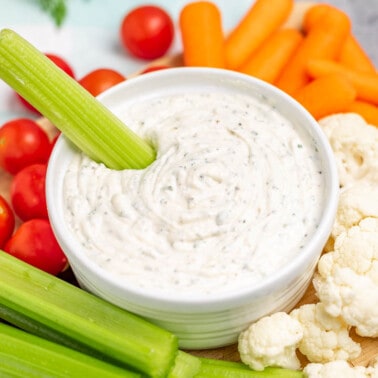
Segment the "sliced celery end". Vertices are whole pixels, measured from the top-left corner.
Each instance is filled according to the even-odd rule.
[[[170,372],[166,378],[191,378],[195,377],[200,370],[201,363],[200,359],[194,356],[189,354],[182,351],[178,351],[178,353],[176,357],[175,362]]]
[[[135,378],[140,377],[140,374],[134,373],[106,363],[86,355],[27,333],[11,326],[0,323],[0,377],[7,376],[23,378],[38,378],[42,377],[57,378],[69,377],[73,378],[77,377],[128,378]]]
[[[8,320],[32,332],[43,337],[46,333],[52,335],[57,334],[61,342],[73,347],[77,344],[84,346],[87,352],[93,350],[95,356],[103,355],[103,359],[119,365],[129,367],[151,377],[166,377],[171,368],[177,353],[177,338],[172,334],[136,316],[56,277],[39,270],[0,250],[0,314],[7,311]],[[21,314],[18,318],[13,315]]]
[[[114,169],[121,169],[132,168],[137,169],[144,168],[153,162],[155,158],[155,152],[153,148],[130,129],[110,111],[73,79],[60,69],[32,45],[12,30],[4,29],[0,31],[0,78],[3,80],[35,107],[59,129],[81,150],[96,161],[104,163],[108,167]]]

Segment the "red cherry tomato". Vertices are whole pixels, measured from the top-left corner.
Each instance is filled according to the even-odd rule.
[[[67,265],[67,259],[59,245],[54,235],[49,221],[45,219],[33,219],[21,224],[12,237],[6,242],[4,249],[6,252],[36,267],[54,275],[56,275],[63,271]]]
[[[74,72],[70,65],[62,58],[54,54],[52,54],[46,53],[45,55],[51,60],[60,68],[70,76],[73,78],[75,78]],[[25,107],[29,110],[35,113],[40,114],[38,110],[36,109],[28,102],[21,96],[17,93],[16,94],[16,95],[19,100],[23,105]]]
[[[47,134],[39,127],[37,123],[29,119],[20,118],[5,123],[0,129],[0,167],[12,174],[15,174],[23,168],[29,165],[37,163],[46,163],[51,151],[51,145]]]
[[[12,181],[10,191],[12,207],[21,220],[26,221],[35,218],[43,218],[48,219],[45,191],[45,184],[47,165],[45,164],[34,164],[24,168],[15,175]]]
[[[174,36],[174,26],[171,18],[167,12],[158,6],[150,5],[140,6],[132,10],[123,18],[120,29],[120,35],[121,41],[126,50],[130,52],[134,57],[145,59],[155,59],[164,55],[172,44]]]
[[[155,66],[150,66],[141,71],[140,74],[143,74],[160,70],[170,68],[170,66],[164,65],[157,65]]]
[[[10,238],[14,230],[15,224],[15,218],[11,208],[8,203],[3,196],[0,195],[0,248],[2,248],[7,240]]]
[[[94,96],[96,96],[104,91],[109,88],[127,79],[121,74],[114,70],[110,69],[103,69],[98,69],[93,71],[89,73],[81,79],[80,78],[79,82],[82,86]]]

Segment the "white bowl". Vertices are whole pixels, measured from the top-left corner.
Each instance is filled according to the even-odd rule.
[[[291,310],[303,295],[310,282],[319,257],[330,233],[336,211],[338,198],[338,182],[335,162],[327,140],[317,123],[306,110],[290,97],[272,86],[248,76],[225,70],[200,68],[175,68],[155,72],[129,80],[105,92],[99,98],[105,105],[117,114],[123,103],[138,96],[159,96],[199,88],[205,88],[258,95],[267,98],[283,115],[299,125],[313,138],[320,152],[322,160],[325,197],[319,226],[300,253],[275,274],[268,277],[253,287],[244,288],[237,292],[227,293],[205,298],[185,298],[178,293],[177,297],[167,296],[160,296],[142,289],[128,286],[120,279],[106,271],[89,259],[65,222],[63,199],[63,179],[69,163],[78,151],[64,136],[60,137],[53,151],[48,168],[46,186],[47,202],[50,220],[57,239],[65,252],[76,277],[81,286],[101,297],[119,306],[138,314],[178,335],[180,347],[188,349],[200,349],[220,347],[234,343],[237,339],[239,333],[255,320],[273,312]]]

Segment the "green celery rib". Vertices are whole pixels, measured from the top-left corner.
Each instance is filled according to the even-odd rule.
[[[0,323],[0,376],[16,377],[23,378],[38,378],[42,377],[49,378],[75,378],[90,377],[113,378],[136,378],[141,377],[141,375],[104,362],[73,350],[51,342],[36,336],[32,335],[8,325]]]
[[[225,361],[205,358],[200,358],[201,363],[200,370],[193,378],[262,378],[266,377],[277,378],[303,378],[303,374],[301,371],[272,367],[268,367],[261,371],[255,371],[250,369],[249,367],[242,363]]]
[[[104,163],[108,167],[114,169],[122,169],[131,168],[135,169],[144,168],[155,160],[155,151],[150,145],[131,130],[111,112],[78,83],[59,68],[49,59],[28,42],[12,30],[4,29],[0,31],[0,78],[3,80],[35,107],[59,129],[81,150],[96,161]]]
[[[175,362],[169,374],[168,374],[167,378],[192,378],[196,376],[200,369],[201,363],[200,359],[196,357],[182,351],[178,351],[178,353],[176,357]]]
[[[170,370],[177,355],[178,345],[176,336],[147,321],[58,278],[33,267],[0,250],[0,317],[17,326],[27,331],[89,354],[117,365],[127,367],[151,377],[166,377]]]

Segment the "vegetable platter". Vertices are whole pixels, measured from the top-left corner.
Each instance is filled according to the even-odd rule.
[[[193,58],[193,54],[189,58],[182,53],[183,48],[177,32],[172,45],[162,57],[146,61],[125,52],[111,40],[111,35],[116,33],[123,15],[135,6],[140,5],[139,2],[110,2],[111,6],[107,7],[108,17],[101,17],[100,0],[77,1],[68,4],[66,19],[62,20],[55,14],[55,21],[63,23],[59,27],[53,23],[48,14],[29,2],[13,2],[12,6],[6,5],[10,14],[0,16],[0,27],[13,29],[28,37],[39,48],[43,51],[64,56],[74,67],[76,77],[83,77],[86,73],[99,67],[112,67],[124,78],[131,78],[154,68],[183,66],[188,59]],[[12,93],[11,89],[0,82],[0,124],[17,117],[34,117],[39,127],[47,133],[51,142],[58,134],[58,130],[47,120],[25,109]],[[244,0],[239,2],[237,7],[226,1],[214,1],[222,12],[225,30],[231,30],[251,5],[250,1]],[[362,352],[358,357],[351,359],[352,365],[367,365],[372,359],[377,357],[378,345],[378,338],[362,337],[352,330],[350,335],[352,339],[361,344]],[[237,344],[212,350],[188,351],[193,355],[220,360],[241,361]],[[302,31],[304,14],[317,3],[312,1],[298,1],[284,24],[287,28]],[[12,174],[0,169],[0,193],[9,203],[11,200],[11,190]],[[154,2],[167,9],[176,21],[180,11],[188,1],[161,1]],[[296,307],[319,302],[313,285],[311,285]],[[70,269],[58,274],[69,282],[77,283]],[[306,98],[320,93],[315,90],[314,94],[304,94],[296,99],[307,107]],[[323,109],[314,109],[309,107],[315,118],[320,119],[324,116]],[[315,76],[326,66],[319,64],[312,67]],[[356,96],[355,92],[348,87],[345,92],[345,100],[349,96]],[[303,367],[309,362],[305,356],[299,355]],[[20,227],[24,220],[17,216],[15,228]],[[339,100],[334,103],[330,100],[335,109],[340,105]],[[374,106],[378,105],[375,101],[375,91],[372,95]],[[185,28],[185,20],[181,20],[181,27]],[[337,82],[326,88],[336,88]],[[97,49],[88,49],[92,44]],[[239,50],[234,56],[239,59]],[[0,0],[0,6],[3,1],[5,10],[5,0]],[[112,25],[109,20],[114,20]]]

